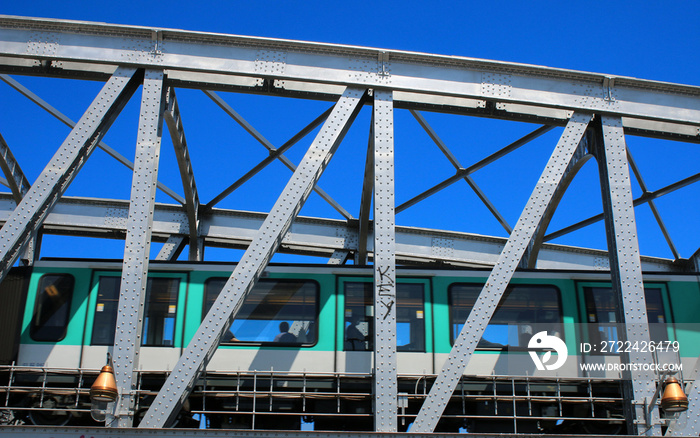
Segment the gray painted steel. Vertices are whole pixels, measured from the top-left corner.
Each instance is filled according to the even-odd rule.
[[[541,176],[510,237],[475,304],[468,318],[460,332],[448,357],[431,390],[413,424],[412,432],[421,433],[430,432],[434,430],[443,412],[492,316],[515,270],[523,256],[578,146],[591,118],[590,114],[575,113],[570,120]]]
[[[636,229],[636,223],[631,190],[631,185],[625,140],[621,120],[614,117],[602,116],[600,121],[601,127],[596,152],[598,157],[604,210],[606,219],[606,231],[611,261],[611,273],[613,290],[619,297],[623,312],[626,332],[626,341],[649,344],[650,338]],[[634,415],[629,415],[628,427],[631,432],[641,435],[661,435],[658,410],[653,410],[647,425],[639,421],[646,419],[645,410],[645,403],[653,398],[656,388],[656,376],[652,370],[632,368],[629,373],[633,391],[628,399],[636,404],[627,407],[634,411]],[[629,364],[652,364],[654,360],[650,352],[633,351],[627,354]],[[637,419],[636,428],[629,426]]]
[[[200,203],[190,156],[185,137],[184,128],[175,93],[174,88],[169,88],[167,92],[167,109],[164,114],[166,122],[168,126],[175,151],[186,200],[185,205],[188,219],[189,231],[189,261],[202,261],[203,257],[198,243],[199,231],[199,213]]]
[[[699,88],[629,78],[520,64],[347,46],[212,34],[176,30],[12,17],[0,17],[0,56],[7,58],[6,65],[31,70],[35,60],[46,60],[66,69],[68,74],[75,71],[104,77],[104,64],[148,66],[182,72],[182,81],[205,88],[212,85],[261,86],[267,78],[274,81],[273,85],[282,90],[311,92],[327,98],[339,94],[343,86],[390,87],[408,104],[461,105],[465,107],[483,107],[485,99],[499,101],[498,110],[505,114],[519,114],[540,118],[566,120],[568,111],[602,112],[628,118],[624,125],[631,129],[698,139],[697,127],[700,120]],[[437,97],[423,97],[424,92]]]
[[[199,374],[216,350],[223,332],[227,329],[241,305],[279,246],[280,242],[291,226],[293,221],[311,192],[361,107],[366,94],[365,90],[348,88],[337,104],[299,165],[254,239],[240,261],[188,346],[147,412],[139,427],[146,428],[155,428],[167,426],[174,420]]]
[[[135,89],[139,81],[135,76],[136,70],[131,68],[119,68],[103,88],[36,181],[17,207],[10,215],[0,232],[0,280],[4,277],[32,235],[37,232],[46,216],[71,182]]]
[[[142,332],[152,227],[162,130],[162,119],[164,100],[163,71],[146,69],[143,86],[131,196],[123,262],[113,356],[115,376],[120,395],[115,404],[114,418],[108,418],[106,424],[112,427],[132,427],[136,401],[137,379]]]
[[[395,227],[394,202],[394,146],[393,123],[393,97],[391,91],[374,90],[373,130],[374,162],[374,311],[375,336],[374,371],[374,398],[375,432],[397,432],[397,399],[398,395],[396,337],[396,300]]]
[[[395,298],[395,263],[442,263],[464,266],[496,266],[414,425],[413,433],[432,431],[517,265],[525,259],[532,268],[571,269],[612,267],[615,286],[627,315],[627,340],[649,339],[640,270],[679,270],[671,261],[640,257],[632,208],[698,180],[699,174],[649,193],[625,147],[624,133],[700,142],[700,88],[536,66],[367,48],[103,24],[0,16],[0,72],[105,80],[106,85],[77,124],[6,75],[1,79],[74,129],[23,199],[18,196],[29,183],[13,169],[12,159],[0,149],[9,170],[8,180],[21,181],[11,195],[0,195],[0,278],[5,274],[32,237],[44,232],[126,239],[115,361],[123,399],[116,425],[130,426],[133,414],[129,397],[141,331],[139,324],[148,267],[148,250],[152,241],[166,241],[157,259],[174,260],[188,241],[191,259],[202,259],[205,245],[248,249],[141,425],[158,428],[170,422],[247,294],[276,250],[330,257],[330,263],[342,263],[353,252],[359,265],[375,257],[375,406],[377,430],[396,431],[395,306],[382,298]],[[158,185],[182,205],[154,205],[163,91],[178,86],[227,90],[339,101],[278,149],[211,90],[206,93],[270,152],[270,156],[201,209],[174,91],[166,113],[184,185],[185,197]],[[510,227],[470,178],[470,174],[554,127],[567,127],[509,239],[395,226],[394,214],[461,179],[466,179],[505,229]],[[145,80],[131,202],[59,198],[97,145],[128,167],[132,163],[99,141],[140,83],[140,68],[149,69]],[[409,108],[458,173],[398,207],[394,207],[393,166],[393,108]],[[546,125],[465,170],[417,111],[424,109],[534,122]],[[364,102],[365,89],[373,89],[375,104],[358,225],[351,214],[314,185]],[[605,214],[543,237],[558,200],[589,151],[583,132],[593,114],[602,119],[596,154],[600,164]],[[211,207],[275,158],[281,160],[295,173],[269,214],[218,210]],[[540,243],[605,217],[610,253]],[[346,220],[296,218],[311,190],[317,190]],[[638,425],[646,421],[640,409],[655,387],[655,375],[634,372],[630,398]],[[326,120],[298,169],[282,153]],[[645,193],[638,200],[631,200],[629,164]],[[639,433],[659,434],[657,410]],[[675,258],[679,257],[654,205],[650,206]],[[691,413],[697,416],[700,404],[696,403],[700,381],[691,390]],[[370,195],[373,183],[375,191],[374,235],[370,218]],[[630,361],[650,361],[650,357],[634,356]],[[691,257],[696,269],[700,256]]]
[[[421,263],[428,264],[438,262],[456,266],[493,267],[507,239],[473,234],[422,228],[396,226],[396,255],[398,263]],[[107,238],[124,238],[129,205],[126,201],[63,197],[56,205],[44,222],[43,232],[58,234],[77,234],[84,236]],[[358,233],[355,226],[344,221],[329,219],[297,217],[290,232],[283,238],[280,249],[285,252],[316,255],[329,258],[336,250],[358,251]],[[201,236],[205,238],[207,246],[246,249],[268,214],[216,209],[201,219]],[[537,267],[541,269],[608,269],[608,255],[606,251],[549,244],[544,244],[538,256]],[[179,242],[188,236],[187,216],[182,207],[164,204],[155,204],[152,240],[163,242]],[[671,272],[678,269],[672,260],[649,257],[642,257],[643,270]],[[11,195],[0,193],[0,224],[8,219],[15,208]],[[162,248],[163,254],[173,255],[174,248]],[[371,233],[369,248],[373,248]],[[158,260],[168,260],[159,254]]]

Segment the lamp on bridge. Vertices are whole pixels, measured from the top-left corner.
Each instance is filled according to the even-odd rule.
[[[91,407],[91,415],[93,419],[100,422],[105,421],[109,403],[116,401],[118,395],[118,391],[113,368],[109,364],[102,367],[100,373],[90,389]],[[110,362],[109,354],[106,362]]]
[[[673,377],[669,377],[665,383],[665,387],[661,401],[661,408],[668,413],[674,413],[683,412],[688,409],[688,399],[681,386],[677,378]]]

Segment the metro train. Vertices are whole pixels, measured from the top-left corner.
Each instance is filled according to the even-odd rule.
[[[644,349],[655,362],[667,364],[682,380],[682,369],[691,369],[700,352],[700,277],[695,273],[645,272],[644,284],[651,339],[649,345],[625,344],[620,303],[612,291],[609,271],[517,271],[486,330],[439,425],[440,431],[499,432],[625,432],[624,387],[629,384],[620,370],[624,351]],[[179,427],[266,428],[298,429],[304,425],[320,430],[373,430],[372,404],[373,332],[373,269],[350,265],[270,265],[244,302],[179,417]],[[106,360],[114,341],[122,262],[118,261],[83,260],[41,260],[31,267],[13,268],[0,287],[0,325],[5,335],[0,344],[0,418],[39,424],[90,424],[88,387]],[[451,349],[489,274],[485,269],[397,268],[396,326],[400,430],[408,428]],[[138,409],[143,412],[189,342],[233,270],[231,263],[150,262],[139,366],[141,391]],[[567,351],[533,351],[531,342],[537,335],[558,338]]]

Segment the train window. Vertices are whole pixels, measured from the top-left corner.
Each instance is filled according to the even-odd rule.
[[[318,284],[314,281],[281,279],[263,279],[258,281],[254,288],[245,299],[229,329],[220,342],[232,345],[236,343],[268,343],[276,345],[315,345],[317,337],[316,329],[318,316]],[[208,312],[229,278],[211,278],[205,282],[205,303],[203,317]]]
[[[66,274],[48,274],[41,277],[37,293],[30,331],[31,338],[36,341],[55,342],[62,340],[66,335],[68,325],[70,318],[70,311],[74,285],[74,276]]]
[[[556,287],[543,285],[510,285],[506,290],[491,320],[476,348],[488,349],[527,348],[529,341],[533,335],[541,331],[547,331],[549,335],[554,335],[563,338],[562,316],[559,291]],[[482,284],[452,284],[449,288],[451,331],[451,344],[456,339],[483,288]]]
[[[345,333],[345,351],[368,351],[373,350],[373,316],[373,293],[374,285],[370,282],[344,282],[345,301],[344,321]],[[398,283],[397,290],[396,320],[397,330],[397,351],[425,352],[424,288],[424,284],[410,283]]]
[[[585,298],[587,318],[589,330],[590,342],[598,344],[604,342],[620,340],[618,333],[619,326],[622,322],[619,313],[621,309],[617,295],[613,291],[611,287],[592,286],[583,288]],[[662,293],[661,288],[645,287],[645,299],[647,310],[647,318],[650,325],[650,332],[651,340],[657,341],[668,340],[666,329]]]
[[[174,345],[176,313],[180,279],[176,278],[157,277],[149,278],[147,282],[142,339],[142,346],[170,346]],[[99,279],[98,294],[93,325],[92,338],[92,345],[113,345],[116,325],[121,278],[113,276],[101,276]]]

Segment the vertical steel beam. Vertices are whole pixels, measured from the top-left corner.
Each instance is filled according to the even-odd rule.
[[[434,430],[451,397],[509,282],[536,230],[577,149],[591,119],[591,114],[574,113],[568,123],[515,227],[495,265],[467,320],[462,328],[446,361],[417,416],[411,429],[411,433],[426,433]]]
[[[115,405],[114,418],[108,418],[107,425],[113,427],[132,427],[136,397],[138,365],[142,331],[145,294],[147,283],[151,238],[162,130],[162,114],[164,99],[163,70],[146,70],[143,86],[130,204],[125,245],[113,355],[115,377],[121,394]]]
[[[374,148],[374,320],[375,329],[374,378],[375,432],[397,432],[397,396],[396,315],[396,277],[395,254],[394,169],[393,98],[392,91],[374,90],[373,140]]]
[[[598,139],[596,146],[596,155],[599,162],[599,167],[613,290],[618,295],[624,316],[625,331],[619,335],[627,337],[622,341],[628,341],[635,345],[648,345],[650,339],[638,241],[625,139],[621,119],[602,115],[599,122]],[[628,424],[628,432],[643,435],[661,435],[658,409],[653,410],[648,420],[645,406],[652,398],[656,390],[656,380],[654,372],[648,368],[634,366],[626,376],[631,380],[632,393],[625,398],[634,404],[628,415]],[[629,364],[648,365],[654,363],[651,352],[633,351],[628,354]]]
[[[244,299],[253,287],[274,254],[331,158],[362,106],[366,93],[363,89],[348,88],[344,92],[278,199],[238,264],[177,364],[167,379],[139,426],[143,428],[160,428],[171,424],[191,391],[196,380],[215,352],[224,331],[229,327]]]
[[[185,136],[183,124],[174,88],[170,87],[167,91],[167,108],[164,114],[166,122],[168,126],[176,156],[185,195],[185,208],[187,213],[189,229],[189,252],[188,259],[191,261],[201,261],[203,255],[200,251],[199,239],[199,210],[200,204],[192,166]]]
[[[137,87],[140,82],[136,76],[136,68],[118,68],[100,92],[24,197],[0,231],[0,280],[5,276],[23,248],[31,237],[39,228],[55,203],[65,191]]]

